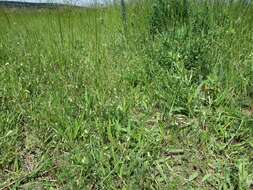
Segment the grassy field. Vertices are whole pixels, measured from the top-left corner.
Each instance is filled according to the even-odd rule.
[[[245,190],[253,188],[253,6],[237,1],[231,4],[220,1],[174,1],[159,0],[150,2],[144,1],[127,5],[127,22],[125,30],[120,7],[115,7],[80,9],[70,8],[31,10],[33,9],[0,9],[0,190],[11,189],[128,189],[212,189],[229,190],[236,189]]]

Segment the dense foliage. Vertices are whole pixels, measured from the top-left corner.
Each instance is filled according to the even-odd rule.
[[[120,5],[94,8],[67,8],[34,10],[30,9],[0,9],[0,189],[232,189],[252,189],[253,185],[253,35],[253,5],[240,1],[221,1],[167,0],[143,1],[127,3],[126,15],[122,17]]]

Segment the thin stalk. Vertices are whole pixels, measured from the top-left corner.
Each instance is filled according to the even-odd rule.
[[[127,24],[127,14],[126,5],[124,0],[121,0],[121,7],[122,21],[124,29],[125,36],[127,33],[127,29],[128,31]]]

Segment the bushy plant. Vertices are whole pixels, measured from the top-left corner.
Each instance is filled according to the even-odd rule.
[[[192,71],[192,80],[195,82],[199,82],[207,78],[208,74],[210,73],[212,68],[212,64],[210,58],[209,51],[212,45],[211,44],[209,39],[207,38],[202,38],[196,37],[196,39],[185,45],[180,50],[183,56],[184,61],[184,65],[186,69]]]
[[[189,17],[189,2],[186,0],[170,0],[172,1],[164,0],[156,0],[153,5],[153,11],[150,20],[150,33],[153,35],[158,33],[162,33],[167,31],[170,27],[174,26],[177,22],[181,23],[187,21]]]

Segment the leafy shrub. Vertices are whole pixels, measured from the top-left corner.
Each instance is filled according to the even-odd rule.
[[[164,71],[173,73],[182,71],[182,69],[186,71],[190,76],[192,83],[199,83],[203,80],[207,79],[208,76],[212,71],[213,66],[211,58],[210,51],[213,47],[212,46],[211,39],[206,36],[204,37],[192,36],[192,39],[183,38],[179,36],[174,38],[174,40],[170,39],[165,36],[158,39],[158,45],[154,46],[152,52],[148,52],[153,66],[158,67]]]
[[[212,69],[212,65],[211,63],[209,54],[211,46],[210,41],[206,38],[200,38],[196,37],[196,39],[185,45],[181,48],[181,52],[184,58],[184,65],[187,70],[191,70],[192,72],[192,78],[193,82],[199,82],[207,78]]]
[[[189,4],[187,0],[170,0],[172,1],[164,0],[156,0],[153,5],[153,11],[150,20],[150,33],[153,35],[159,33],[167,32],[170,26],[172,26],[177,22],[185,22],[189,17]]]

